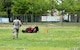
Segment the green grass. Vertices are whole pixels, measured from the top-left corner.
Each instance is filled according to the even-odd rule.
[[[9,27],[0,27],[0,50],[7,50],[5,49],[14,50],[24,50],[22,49],[29,50],[74,50],[75,49],[80,50],[80,27],[54,27],[50,28],[52,27],[47,27],[49,32],[47,34],[46,31],[46,27],[41,27],[40,25],[40,31],[38,33],[30,34],[28,33],[27,35],[26,33],[24,34],[20,31],[26,27],[25,25],[25,27],[23,26],[20,28],[19,37],[18,39],[14,39],[13,41],[12,36],[12,27],[11,26]]]

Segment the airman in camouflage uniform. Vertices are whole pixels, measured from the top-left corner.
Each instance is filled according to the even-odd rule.
[[[14,20],[13,21],[13,39],[18,38],[19,29],[21,26],[21,22],[18,18],[18,17]]]

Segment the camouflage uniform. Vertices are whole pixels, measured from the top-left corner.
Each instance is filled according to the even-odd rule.
[[[21,25],[21,21],[17,19],[16,18],[13,22],[13,38],[18,38],[19,29]]]

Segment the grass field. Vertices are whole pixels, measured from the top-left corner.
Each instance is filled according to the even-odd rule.
[[[62,27],[58,26],[59,27],[55,26],[56,27],[52,26],[51,27],[49,26],[45,26],[47,25],[42,26],[44,25],[39,25],[39,29],[40,28],[38,33],[35,33],[31,34],[27,33],[23,34],[21,31],[21,30],[27,28],[25,27],[30,25],[23,25],[20,29],[19,38],[18,39],[14,39],[13,41],[12,36],[12,26],[13,25],[9,24],[6,26],[5,24],[1,24],[3,25],[0,25],[0,50],[80,50],[80,27],[78,26],[60,26]],[[46,28],[48,28],[48,33],[46,33]]]

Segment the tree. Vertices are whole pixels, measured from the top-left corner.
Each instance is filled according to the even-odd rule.
[[[42,14],[46,12],[47,12],[47,10],[51,8],[51,2],[48,0],[14,0],[13,2],[14,4],[12,6],[12,13],[17,14],[33,14],[31,13],[36,14]]]
[[[5,11],[4,10],[4,0],[0,0],[0,15],[5,16],[3,15],[7,15]]]
[[[12,0],[4,0],[3,5],[5,13],[6,12],[9,19],[10,22],[11,13],[11,10]]]
[[[33,20],[34,17],[32,17],[36,15],[34,14],[40,14],[41,15],[46,13],[48,9],[49,11],[51,7],[51,1],[47,0],[13,0],[13,4],[14,3],[12,6],[11,11],[13,14],[23,14],[21,15],[26,14],[30,14],[31,21],[33,22],[34,18]]]
[[[64,8],[64,1],[62,0],[54,0],[55,5],[54,3],[55,7],[55,9],[56,9],[61,12],[61,18],[60,16],[61,21],[60,19],[61,26],[63,23],[63,18],[64,12],[63,14]]]
[[[3,11],[3,0],[0,0],[0,11]]]
[[[59,10],[57,11],[62,11],[62,15],[67,13],[70,14],[79,14],[80,12],[79,13],[80,8],[79,4],[80,6],[80,0],[55,0],[55,9]],[[62,22],[61,21],[61,23],[62,23]]]
[[[80,7],[79,4],[80,6],[80,1],[78,0],[70,0],[66,2],[64,3],[66,3],[65,6],[66,7],[65,10],[67,13],[73,17],[75,14],[80,14],[79,9],[80,11]],[[73,19],[76,20],[76,23],[79,19],[79,17],[78,16],[74,17],[78,19]],[[72,20],[72,19],[71,18],[71,20]]]

